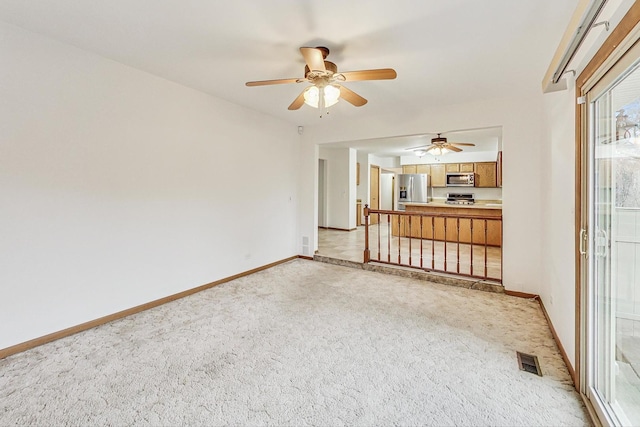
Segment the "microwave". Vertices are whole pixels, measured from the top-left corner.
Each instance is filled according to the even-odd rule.
[[[466,173],[446,173],[446,186],[454,186],[475,187],[475,174],[471,172]]]

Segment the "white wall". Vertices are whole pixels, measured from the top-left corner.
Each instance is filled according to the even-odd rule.
[[[575,209],[575,88],[570,81],[568,90],[544,95],[545,133],[539,148],[545,172],[541,177],[542,196],[541,204],[544,214],[542,218],[542,246],[544,250],[542,255],[543,271],[540,292],[540,296],[551,319],[557,333],[569,358],[575,366],[575,247],[574,239]]]
[[[538,82],[530,87],[524,86],[507,97],[470,104],[445,106],[433,110],[417,111],[411,115],[398,114],[393,116],[352,118],[347,122],[334,122],[329,125],[306,126],[300,163],[301,173],[307,168],[309,176],[315,175],[315,159],[305,157],[312,154],[315,144],[338,142],[427,132],[431,129],[449,129],[503,126],[503,178],[504,252],[504,284],[506,289],[539,294],[542,274],[541,253],[541,228],[542,212],[540,203],[542,194],[541,179],[546,172],[543,166],[540,147],[542,132],[542,111],[543,99]],[[308,222],[316,210],[314,187],[309,187],[309,191],[301,191],[299,218],[302,233],[311,234],[313,225]],[[308,178],[300,181],[303,186],[317,185]]]
[[[4,24],[0,24],[0,131],[0,285],[0,349],[297,254],[296,233],[298,136],[296,127],[75,48]]]
[[[356,227],[355,213],[356,193],[355,177],[356,159],[356,150],[348,148],[334,148],[320,147],[319,154],[319,158],[325,160],[326,164],[326,190],[327,198],[326,202],[327,212],[327,227],[348,230]]]
[[[376,165],[386,169],[392,169],[396,168],[401,167],[400,161],[400,157],[385,157],[377,156],[373,154],[369,155],[370,161],[373,165]]]
[[[436,157],[428,154],[422,157],[418,157],[414,155],[408,156],[400,156],[400,162],[402,165],[417,164],[427,164],[450,163],[497,162],[497,151],[489,151],[467,152],[463,152],[451,154],[447,154]]]
[[[543,108],[543,137],[539,146],[541,162],[544,168],[540,184],[542,191],[540,202],[542,210],[541,245],[543,249],[541,259],[543,270],[541,285],[539,294],[566,353],[574,369],[576,360],[575,343],[576,314],[575,271],[575,215],[576,179],[575,143],[576,139],[575,128],[576,101],[575,82],[570,74],[566,74],[568,89],[562,91],[545,94]],[[604,41],[617,25],[632,4],[634,0],[608,1],[600,18],[611,23],[610,31],[591,32],[578,53],[579,63],[568,65],[579,75]]]

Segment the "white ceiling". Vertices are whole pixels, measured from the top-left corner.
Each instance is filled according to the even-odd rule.
[[[343,101],[331,108],[331,122],[340,121],[363,115],[381,115],[388,111],[411,113],[419,109],[464,103],[500,96],[524,85],[539,85],[578,0],[321,0],[55,0],[0,0],[0,20],[53,38],[229,101],[299,125],[330,124],[327,119],[319,119],[317,110],[304,106],[296,112],[286,108],[305,86],[301,84],[247,87],[245,81],[303,77],[304,63],[298,49],[302,46],[328,46],[331,51],[328,59],[336,63],[341,71],[392,67],[398,72],[396,80],[352,82],[345,85],[368,99],[369,103],[359,109]]]

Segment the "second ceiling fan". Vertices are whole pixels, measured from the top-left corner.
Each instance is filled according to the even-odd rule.
[[[440,155],[445,154],[450,151],[457,152],[463,151],[463,149],[457,146],[476,146],[472,143],[458,142],[449,142],[446,137],[442,137],[440,132],[439,134],[438,132],[437,137],[431,139],[431,144],[413,148],[409,149],[419,155],[421,151],[424,154],[429,153],[435,155]]]
[[[329,49],[325,47],[300,47],[301,52],[306,64],[303,78],[293,78],[247,82],[246,86],[256,86],[305,82],[312,83],[289,105],[288,110],[297,110],[304,104],[323,110],[335,104],[341,98],[357,107],[363,106],[367,103],[366,99],[341,84],[345,82],[369,80],[376,80],[395,79],[397,75],[396,71],[390,68],[354,71],[339,72],[335,63],[325,60],[329,53]]]

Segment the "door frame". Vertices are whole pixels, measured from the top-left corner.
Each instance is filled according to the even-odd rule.
[[[574,234],[575,272],[575,368],[572,374],[575,386],[592,415],[596,413],[602,416],[602,408],[595,408],[587,397],[586,390],[587,365],[586,364],[588,324],[587,319],[587,299],[585,286],[583,282],[588,273],[589,263],[587,249],[589,238],[588,221],[589,217],[588,206],[589,179],[588,172],[589,152],[588,147],[590,135],[589,134],[588,103],[584,102],[578,105],[575,111],[575,226]],[[631,47],[629,39],[635,39],[640,21],[640,2],[635,2],[577,78],[575,82],[575,90],[576,100],[585,100],[584,96],[591,90]]]
[[[371,164],[369,170],[369,204],[370,204],[369,208],[374,209],[372,206],[371,205],[372,196],[371,181],[372,183],[371,177],[374,172],[374,169],[377,170],[377,175],[378,189],[376,197],[378,202],[378,208],[374,208],[378,210],[380,209],[380,182],[381,168],[380,166]],[[377,216],[375,220],[373,216],[370,216],[370,220],[369,224],[377,223]]]
[[[327,227],[328,222],[327,195],[327,160],[325,159],[318,158],[318,227]]]

